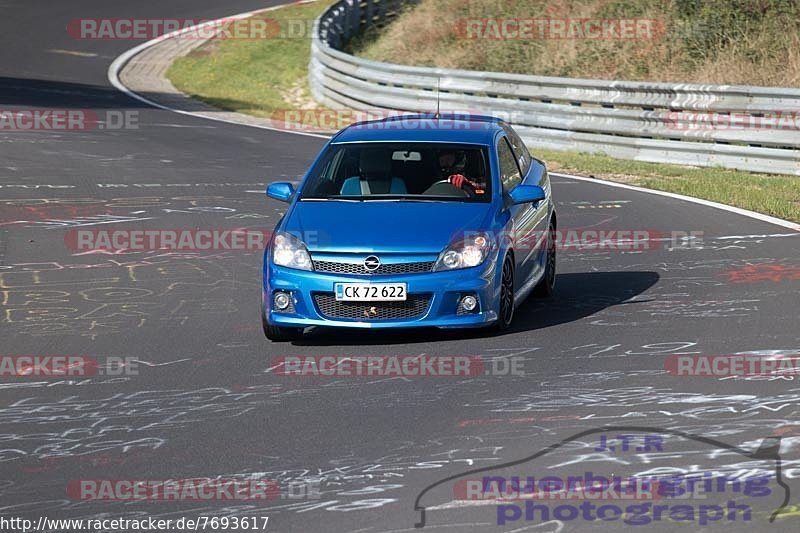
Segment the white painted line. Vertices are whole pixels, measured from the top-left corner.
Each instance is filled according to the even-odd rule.
[[[625,189],[681,200],[705,206],[730,212],[787,228],[800,232],[800,224],[752,211],[719,203],[711,201],[669,192],[660,191],[626,184],[575,175],[552,172],[549,175],[594,183],[607,186]]]
[[[107,74],[109,82],[116,88],[132,98],[157,108],[185,115],[232,124],[248,126],[268,130],[290,133],[312,137],[327,139],[331,136],[298,131],[289,131],[279,128],[258,124],[244,123],[234,120],[208,116],[201,114],[173,108],[157,103],[134,92],[124,85],[119,78],[119,74],[124,66],[135,56],[146,49],[171,38],[209,26],[226,21],[245,19],[261,13],[279,9],[290,4],[286,4],[224,17],[211,21],[207,21],[197,25],[180,29],[160,36],[131,48],[116,58],[109,67]],[[294,4],[312,3],[317,0],[304,0],[300,2],[290,2]]]
[[[190,116],[232,124],[241,125],[291,134],[328,139],[330,135],[317,134],[293,130],[289,130],[216,117],[211,117],[162,105],[148,99],[128,89],[119,79],[119,73],[126,64],[135,56],[144,50],[167,39],[172,38],[186,32],[194,31],[207,25],[219,24],[223,20],[237,20],[251,17],[259,13],[280,9],[286,5],[281,5],[225,17],[165,34],[130,49],[115,59],[109,67],[108,72],[108,80],[117,89],[135,99],[157,108]],[[551,176],[560,177],[641,192],[685,201],[730,212],[787,228],[800,232],[800,224],[747,210],[715,202],[673,193],[661,191],[593,178],[560,173],[550,172]],[[310,3],[317,0],[304,0],[296,3]]]
[[[800,234],[796,233],[781,233],[779,234],[771,234],[749,235],[734,235],[722,236],[714,237],[714,239],[724,240],[725,239],[735,239],[739,240],[746,239],[757,239],[774,238],[791,237],[795,237],[800,236]]]
[[[58,49],[49,49],[48,52],[53,53],[59,54],[70,55],[80,57],[97,57],[99,54],[86,52],[72,50]]]

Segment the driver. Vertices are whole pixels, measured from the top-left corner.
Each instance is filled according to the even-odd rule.
[[[464,151],[460,150],[445,149],[439,152],[439,165],[442,178],[457,188],[465,190],[472,195],[477,194],[483,194],[484,186],[469,179],[463,173],[466,166],[466,155]]]

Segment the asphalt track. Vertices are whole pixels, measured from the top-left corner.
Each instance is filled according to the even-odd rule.
[[[109,223],[126,228],[272,228],[282,208],[259,193],[269,181],[297,178],[322,144],[323,140],[193,118],[145,106],[112,88],[105,79],[108,65],[136,41],[75,41],[64,29],[76,17],[219,17],[270,5],[262,1],[164,1],[151,4],[93,0],[53,3],[4,0],[0,62],[0,107],[138,111],[139,129],[62,132],[0,132],[0,354],[71,354],[135,358],[139,375],[77,379],[3,379],[0,383],[0,516],[31,518],[269,516],[268,531],[343,532],[412,531],[421,516],[413,509],[417,495],[436,482],[486,466],[499,476],[505,462],[522,460],[577,433],[610,425],[651,427],[616,432],[648,435],[679,431],[753,451],[768,437],[780,436],[780,470],[795,502],[800,492],[800,390],[793,376],[737,379],[673,377],[664,371],[666,357],[676,354],[786,354],[799,352],[800,236],[782,227],[683,201],[558,177],[553,180],[561,228],[703,232],[702,243],[680,248],[668,239],[645,251],[587,250],[560,252],[556,299],[528,302],[519,309],[512,331],[496,337],[477,332],[313,332],[296,344],[274,345],[262,338],[258,314],[261,255],[241,252],[187,253],[76,254],[63,244],[66,230]],[[589,471],[630,475],[660,468],[673,472],[712,471],[740,475],[774,474],[775,459],[758,460],[707,441],[668,437],[661,453],[598,453],[588,435],[516,467],[516,475],[559,475]],[[753,506],[753,522],[720,520],[703,527],[696,522],[666,521],[638,526],[578,519],[545,522],[521,519],[499,528],[494,506],[454,503],[452,480],[422,495],[427,531],[720,530],[797,531],[796,516],[767,522],[786,494],[773,482],[770,496],[735,499]],[[282,377],[269,370],[276,357],[291,355],[476,355],[484,359],[523,358],[525,376],[491,375],[403,379]],[[310,481],[320,487],[319,497],[261,502],[75,501],[66,494],[69,481],[84,479],[177,479],[202,478],[276,480],[283,488]]]

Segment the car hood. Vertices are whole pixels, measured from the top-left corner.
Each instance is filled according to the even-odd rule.
[[[296,203],[284,225],[284,230],[302,236],[310,252],[355,252],[438,253],[462,232],[476,231],[486,227],[491,210],[491,203],[451,202],[373,201],[358,202],[346,201],[301,201]]]

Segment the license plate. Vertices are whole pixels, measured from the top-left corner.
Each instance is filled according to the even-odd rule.
[[[405,301],[407,298],[407,287],[405,283],[387,283],[383,284],[357,283],[335,283],[335,297],[337,301]]]

